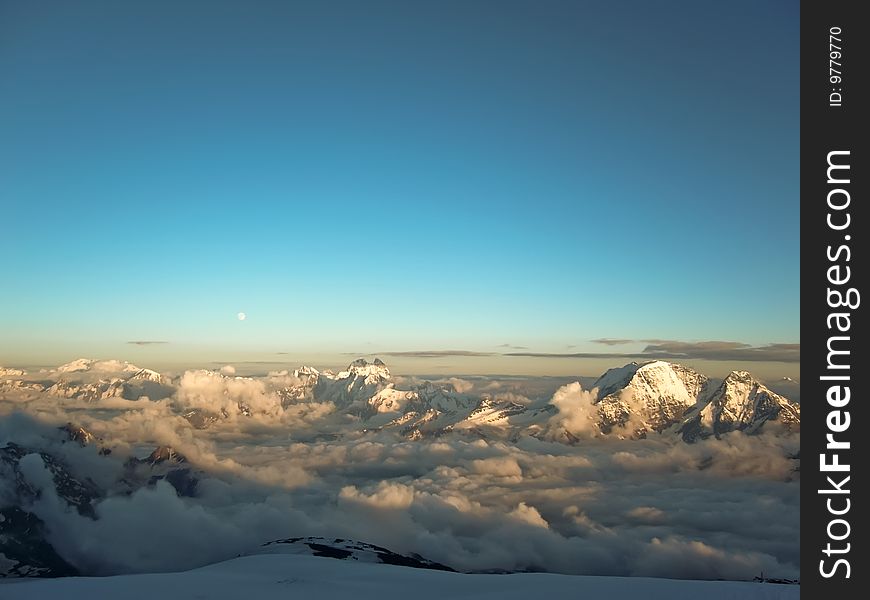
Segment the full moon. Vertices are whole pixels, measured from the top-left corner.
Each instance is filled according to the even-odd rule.
[[[239,312],[237,315],[238,320],[243,321],[246,319],[246,313],[242,312]]]

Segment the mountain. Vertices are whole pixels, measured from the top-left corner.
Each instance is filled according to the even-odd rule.
[[[57,367],[56,372],[61,373],[88,372],[111,372],[134,373],[140,371],[140,368],[126,361],[114,360],[100,360],[94,359],[80,358]]]
[[[485,394],[464,418],[450,426],[446,430],[485,439],[503,439],[515,441],[524,434],[534,437],[545,437],[548,431],[547,424],[558,411],[552,404],[540,405],[526,405],[511,399],[498,399]]]
[[[125,362],[115,360],[99,361],[91,359],[78,359],[54,369],[60,376],[53,382],[46,386],[48,392],[57,396],[91,402],[115,397],[133,400],[146,396],[153,400],[160,399],[170,396],[174,390],[160,373]]]
[[[751,434],[757,432],[769,421],[779,422],[783,428],[789,431],[800,431],[800,405],[789,400],[766,387],[748,372],[742,371],[732,371],[707,398],[703,398],[685,417],[678,430],[685,441],[692,441],[712,435],[718,438],[723,434],[736,430]]]
[[[174,448],[167,446],[158,446],[144,459],[133,457],[128,458],[124,464],[125,473],[124,480],[128,485],[131,492],[142,486],[154,487],[159,481],[164,480],[174,488],[178,496],[185,497],[197,497],[199,481],[203,474],[191,466],[186,457],[179,453]]]
[[[78,570],[62,558],[48,541],[44,522],[35,515],[15,506],[0,507],[0,538],[2,542],[0,549],[0,578],[41,577],[63,577],[80,575]]]
[[[315,378],[313,393],[314,399],[321,401],[331,401],[340,409],[352,412],[364,413],[369,400],[382,390],[393,387],[392,378],[389,370],[383,362],[376,358],[374,362],[370,363],[361,358],[352,362],[346,369],[335,374],[328,371],[318,374]]]
[[[90,403],[112,398],[135,400],[145,396],[151,399],[173,398],[175,408],[195,429],[207,429],[225,419],[251,416],[257,410],[268,417],[306,401],[333,405],[329,413],[339,417],[331,429],[354,422],[361,432],[393,431],[405,439],[416,440],[450,434],[508,440],[529,436],[572,444],[579,442],[576,432],[554,431],[553,419],[560,409],[545,397],[530,400],[508,394],[500,398],[486,394],[460,393],[451,383],[428,381],[400,387],[383,361],[359,358],[337,373],[304,366],[274,383],[269,379],[230,376],[216,371],[189,371],[179,380],[172,381],[157,372],[120,361],[79,359],[53,370],[53,378],[35,382],[8,376],[0,381],[0,391],[45,392]],[[767,422],[776,422],[787,431],[799,431],[800,406],[765,386],[746,371],[735,371],[720,382],[714,381],[690,367],[660,360],[643,363],[634,362],[605,372],[590,386],[594,405],[589,416],[599,434],[639,438],[654,434],[678,435],[688,442],[737,430],[752,434],[761,430]],[[560,423],[571,416],[562,414]],[[184,388],[188,377],[192,387]]]
[[[87,382],[63,379],[59,380],[46,389],[48,392],[56,396],[90,402],[95,402],[99,400],[115,397],[121,397],[123,392],[124,380],[119,378],[112,378],[110,379],[101,379],[95,382]]]
[[[62,432],[66,433],[70,441],[74,441],[83,447],[93,442],[96,438],[91,432],[80,426],[76,425],[69,421],[67,424],[58,428]]]
[[[6,483],[0,508],[0,577],[57,577],[77,575],[78,571],[58,555],[48,539],[48,532],[44,523],[30,508],[41,495],[41,490],[28,480],[27,473],[42,465],[50,473],[51,481],[58,498],[84,517],[95,518],[93,505],[103,494],[92,480],[74,475],[60,458],[39,449],[25,447],[10,442],[0,449],[0,471]]]
[[[609,433],[616,427],[623,427],[631,423],[634,427],[634,435],[642,436],[651,431],[660,432],[681,419],[687,410],[693,407],[706,392],[709,378],[688,367],[663,361],[654,361],[642,365],[635,363],[606,372],[594,385],[598,390],[599,427],[603,433]]]
[[[426,559],[416,554],[402,555],[385,548],[362,542],[337,538],[309,537],[296,537],[266,542],[255,554],[285,554],[304,555],[370,563],[387,564],[406,567],[447,571],[455,571],[451,567]]]
[[[78,570],[59,555],[50,540],[50,532],[33,506],[43,495],[46,482],[38,484],[31,478],[43,468],[50,474],[49,484],[60,501],[85,518],[97,519],[95,505],[109,494],[88,477],[71,469],[59,451],[7,442],[0,450],[0,476],[3,484],[0,495],[0,577],[61,577],[79,575]],[[188,463],[187,459],[170,447],[160,445],[145,459],[131,457],[124,464],[123,474],[114,493],[130,494],[142,487],[152,487],[163,479],[174,488],[178,496],[195,498],[201,473]],[[46,431],[48,445],[72,442],[83,448],[100,440],[90,432],[72,423]],[[99,461],[111,453],[103,447],[98,453]]]
[[[161,384],[165,383],[164,377],[159,373],[150,369],[142,368],[137,371],[127,380],[128,382],[139,381],[146,381]]]

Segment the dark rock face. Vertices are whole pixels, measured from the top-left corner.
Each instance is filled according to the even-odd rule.
[[[33,577],[62,577],[79,575],[78,570],[59,556],[51,544],[47,542],[44,523],[36,516],[17,507],[0,508],[0,538],[2,542],[0,549],[0,578]]]
[[[176,491],[177,495],[185,497],[193,497],[197,496],[198,479],[195,477],[190,469],[175,469],[168,472],[164,475],[155,475],[149,478],[148,482],[148,486],[154,486],[158,481],[163,480],[167,481]]]
[[[59,555],[48,539],[48,532],[43,521],[27,509],[41,497],[42,491],[33,487],[27,480],[21,469],[21,460],[27,455],[38,455],[45,467],[51,474],[54,490],[58,497],[86,517],[95,518],[94,504],[103,494],[90,479],[76,477],[61,460],[45,452],[28,449],[13,443],[9,443],[0,450],[0,477],[13,484],[1,500],[3,504],[0,509],[0,577],[57,577],[77,575],[78,571]]]
[[[40,497],[40,492],[34,489],[25,479],[20,470],[20,461],[25,455],[38,454],[45,466],[51,473],[56,492],[59,497],[75,508],[81,515],[93,518],[94,514],[93,503],[103,495],[94,482],[86,478],[78,478],[73,475],[65,464],[55,457],[45,452],[31,450],[9,442],[5,447],[0,448],[0,462],[3,466],[4,476],[12,478],[15,482],[16,506],[27,506]]]
[[[65,425],[58,428],[67,435],[70,441],[74,441],[83,447],[92,442],[96,438],[93,434],[82,427],[69,422]]]
[[[449,571],[455,571],[453,568],[427,559],[417,554],[403,555],[376,545],[338,538],[306,537],[298,537],[275,540],[262,545],[271,552],[294,554],[308,554],[314,556],[331,558],[343,560],[355,560],[363,562],[379,562],[385,564],[415,568]]]
[[[172,463],[184,463],[188,461],[184,456],[177,452],[172,447],[166,446],[158,446],[145,460],[153,466],[158,464],[167,462]]]
[[[169,446],[158,446],[149,456],[143,459],[132,457],[125,462],[125,474],[124,481],[129,487],[129,494],[142,486],[153,487],[160,481],[164,480],[171,485],[179,496],[190,497],[196,497],[200,473],[192,468],[186,457],[179,453]]]

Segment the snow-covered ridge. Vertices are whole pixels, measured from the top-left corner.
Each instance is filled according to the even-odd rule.
[[[493,574],[467,574],[350,560],[338,561],[316,556],[285,554],[261,554],[243,557],[184,572],[120,576],[101,578],[67,578],[29,581],[3,587],[4,599],[61,598],[72,600],[102,598],[185,600],[195,597],[223,600],[246,598],[261,600],[283,600],[289,597],[331,599],[352,598],[356,600],[406,600],[410,592],[418,600],[492,598],[525,600],[538,597],[569,598],[606,598],[610,600],[671,600],[683,598],[703,598],[707,600],[797,600],[800,596],[800,586],[744,582],[674,580],[658,578],[578,576],[534,573],[505,575]]]
[[[615,428],[624,427],[631,422],[634,435],[644,435],[648,432],[660,432],[679,420],[683,414],[698,402],[706,392],[709,378],[687,367],[663,361],[654,361],[641,365],[635,362],[618,369],[611,369],[595,383],[598,393],[599,428],[607,434]]]
[[[800,405],[770,390],[748,372],[740,370],[731,372],[713,392],[693,409],[687,413],[680,427],[680,431],[686,441],[692,441],[700,437],[717,436],[736,430],[752,434],[757,432],[769,421],[777,421],[781,427],[788,431],[800,431]]]
[[[301,405],[311,405],[311,410],[343,417],[343,426],[356,421],[361,432],[392,431],[409,440],[449,434],[511,440],[526,436],[576,443],[581,432],[558,428],[567,421],[578,427],[584,423],[565,412],[582,408],[557,407],[554,400],[529,401],[499,400],[484,391],[472,392],[473,384],[466,382],[459,388],[447,381],[416,381],[399,386],[384,361],[359,358],[337,373],[305,366],[264,377],[245,377],[214,370],[190,370],[172,381],[156,371],[115,360],[79,359],[56,368],[47,379],[34,382],[7,376],[0,383],[3,389],[42,391],[61,398],[97,403],[119,398],[129,400],[170,398],[175,410],[198,430],[217,426],[223,420],[253,417],[279,419],[287,411],[298,411]],[[751,434],[761,432],[767,423],[776,422],[775,430],[799,431],[800,405],[770,390],[745,371],[735,371],[719,383],[686,366],[661,360],[644,363],[635,362],[606,371],[590,388],[592,406],[585,408],[598,436],[641,437],[654,434],[679,435],[687,442],[736,430]]]
[[[455,571],[451,567],[429,560],[417,554],[406,555],[400,554],[379,546],[363,542],[338,538],[308,537],[298,537],[277,540],[265,543],[253,554],[282,554],[305,555],[370,563],[388,564],[407,567],[448,571]]]
[[[126,372],[136,372],[142,369],[126,361],[112,360],[99,360],[95,359],[79,358],[56,368],[57,373],[71,373],[85,371]]]

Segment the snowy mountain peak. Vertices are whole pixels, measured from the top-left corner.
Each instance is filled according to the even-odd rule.
[[[298,378],[303,378],[307,376],[318,376],[320,373],[316,368],[304,365],[299,368],[294,370],[294,376]]]
[[[148,381],[156,383],[164,383],[164,379],[162,375],[155,371],[145,368],[143,368],[138,370],[135,374],[130,377],[130,380],[143,381]]]
[[[57,367],[57,372],[66,373],[89,370],[96,361],[93,359],[80,358]]]
[[[699,399],[706,393],[708,382],[707,377],[688,367],[664,361],[654,361],[643,364],[633,363],[617,369],[612,369],[603,375],[595,384],[598,388],[599,427],[605,432],[609,432],[615,427],[625,427],[632,421],[632,435],[642,435],[651,430],[660,432],[680,420],[687,410],[696,405]]]
[[[126,361],[114,360],[100,360],[94,359],[80,358],[57,367],[56,372],[63,373],[83,372],[88,371],[113,372],[135,373],[141,370],[138,366],[132,364]]]
[[[711,409],[709,414],[715,434],[735,429],[754,431],[770,419],[778,419],[788,426],[799,424],[800,406],[773,392],[762,384],[747,371],[732,371],[725,379],[713,395],[710,405]]]
[[[635,361],[624,366],[610,369],[600,376],[592,386],[598,389],[598,398],[601,399],[625,387],[630,381],[641,365]]]
[[[71,422],[69,422],[65,425],[58,428],[66,434],[70,441],[75,441],[81,446],[85,446],[94,441],[95,437],[94,435],[83,427],[77,425]]]
[[[265,543],[258,549],[257,554],[297,554],[368,563],[378,563],[417,568],[446,571],[455,571],[451,567],[426,559],[416,554],[402,555],[382,547],[367,543],[338,538],[308,537],[300,537],[277,540]]]
[[[391,374],[384,362],[376,358],[374,362],[370,363],[363,358],[358,358],[349,365],[346,370],[339,373],[335,378],[344,378],[348,376],[352,376],[365,378],[368,382],[369,378],[372,378],[372,382],[377,379],[387,380],[391,379]]]
[[[154,465],[166,462],[173,463],[180,463],[187,462],[187,459],[182,455],[175,451],[172,447],[166,446],[159,446],[144,460],[152,465]]]
[[[750,372],[745,370],[735,370],[731,371],[724,381],[741,381],[751,383],[759,383]]]
[[[26,374],[24,370],[19,369],[11,368],[0,367],[0,377],[5,377],[22,376]]]
[[[688,412],[678,431],[682,434],[683,439],[689,442],[712,435],[719,436],[730,431],[737,430],[755,434],[767,421],[776,421],[787,431],[799,431],[800,423],[800,405],[791,401],[767,388],[748,371],[737,370],[731,372],[708,398],[698,404],[696,408]]]

